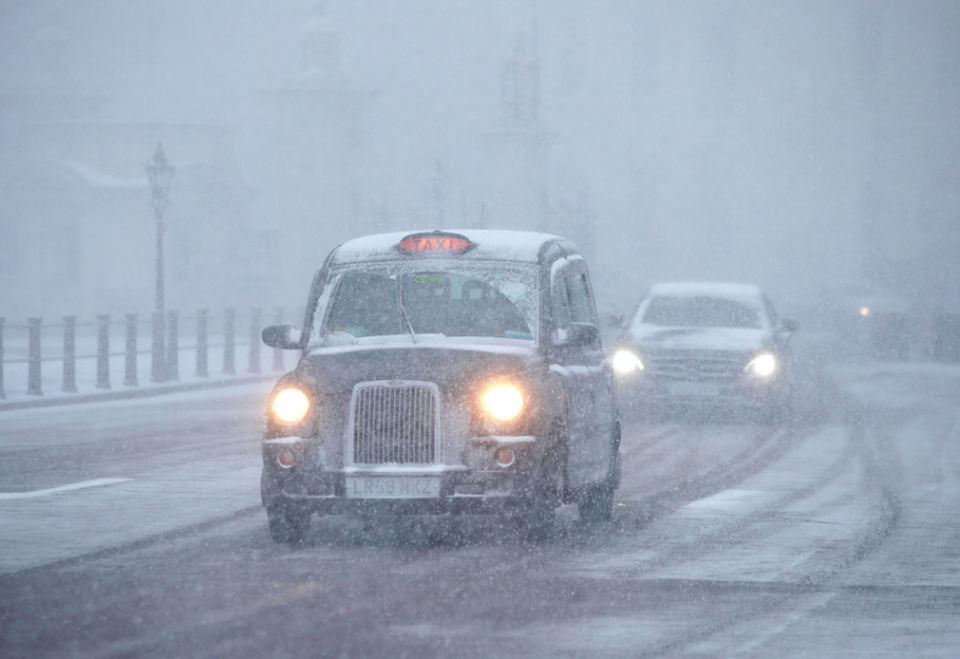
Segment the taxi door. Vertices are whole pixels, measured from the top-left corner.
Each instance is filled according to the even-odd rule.
[[[616,463],[616,449],[613,438],[616,416],[613,375],[601,345],[598,320],[585,261],[581,255],[571,255],[556,260],[551,270],[551,293],[555,328],[550,338],[553,357],[550,368],[561,376],[564,388],[567,419],[567,485],[572,488],[604,481],[610,477]],[[577,327],[570,323],[591,325],[597,331],[583,335],[583,326]]]

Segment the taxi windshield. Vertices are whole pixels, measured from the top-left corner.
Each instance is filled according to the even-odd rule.
[[[745,305],[733,300],[711,297],[664,297],[651,298],[642,320],[644,324],[679,327],[751,328],[759,330],[762,326],[759,314]]]
[[[499,264],[496,268],[472,270],[461,267],[454,271],[427,268],[410,270],[384,268],[342,271],[331,279],[335,287],[322,334],[344,332],[357,338],[406,334],[438,334],[450,337],[493,337],[534,341],[537,315],[536,269]]]

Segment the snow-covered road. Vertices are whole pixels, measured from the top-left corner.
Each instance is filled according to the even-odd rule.
[[[267,382],[230,388],[170,395],[138,401],[118,401],[40,410],[3,412],[0,434],[0,535],[0,572],[10,572],[110,549],[260,506],[259,413],[271,385]]]
[[[573,506],[562,508],[555,536],[544,545],[530,546],[489,518],[405,519],[398,524],[336,518],[316,522],[305,546],[293,549],[271,543],[258,504],[258,406],[266,390],[264,385],[62,410],[5,412],[0,430],[0,649],[3,657],[88,656],[548,657],[733,656],[753,657],[958,656],[960,641],[960,369],[911,365],[865,365],[834,369],[817,406],[790,426],[626,419],[623,480],[612,525],[582,525]]]

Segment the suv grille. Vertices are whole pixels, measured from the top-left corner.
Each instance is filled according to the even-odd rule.
[[[352,414],[353,464],[433,464],[436,460],[437,408],[437,388],[429,383],[406,383],[393,386],[379,383],[357,385],[354,392]]]
[[[646,355],[645,368],[649,374],[673,380],[721,382],[736,379],[741,375],[746,362],[744,354],[736,352],[706,351],[664,351]]]

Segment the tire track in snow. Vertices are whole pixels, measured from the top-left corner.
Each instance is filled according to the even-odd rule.
[[[755,639],[754,648],[759,647],[797,621],[829,602],[831,584],[836,585],[840,576],[880,547],[898,526],[902,511],[897,491],[900,477],[899,460],[881,421],[870,433],[865,409],[845,398],[844,409],[848,410],[846,444],[842,453],[829,468],[807,486],[788,494],[761,510],[711,535],[715,539],[721,537],[742,543],[756,524],[781,509],[814,494],[834,481],[856,461],[864,471],[857,494],[873,500],[875,513],[868,524],[858,533],[851,547],[829,562],[829,566],[791,583],[794,588],[784,588],[782,593],[771,593],[750,602],[734,612],[716,619],[706,626],[684,631],[639,654],[640,657],[657,657],[675,653],[706,642],[712,637],[737,625],[750,626],[752,621],[764,617],[778,617],[785,620],[774,634],[767,633]],[[694,558],[709,550],[709,546],[698,550],[695,543],[687,543],[647,563],[652,566]],[[813,587],[811,594],[798,598],[794,587]],[[710,544],[706,536],[695,541]],[[768,629],[763,625],[752,625],[759,630]]]

